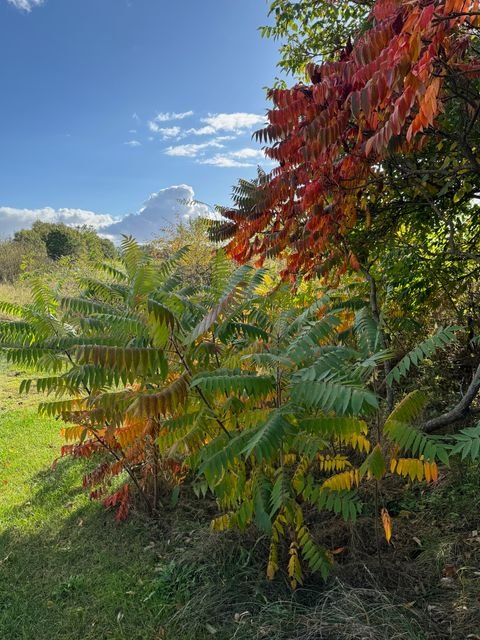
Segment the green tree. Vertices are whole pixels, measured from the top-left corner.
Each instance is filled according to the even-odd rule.
[[[313,61],[333,60],[352,38],[353,35],[364,27],[373,2],[368,0],[353,2],[349,0],[337,0],[333,2],[326,0],[274,0],[269,6],[269,15],[273,20],[273,24],[260,27],[260,31],[263,37],[270,38],[280,42],[280,59],[277,66],[285,73],[289,74],[304,81],[306,64]]]
[[[36,221],[31,228],[18,231],[14,235],[14,241],[41,250],[42,243],[50,259],[56,261],[65,256],[80,256],[84,255],[91,258],[109,258],[115,256],[115,247],[109,239],[100,238],[94,230],[86,226],[80,227],[71,227],[61,223],[47,223],[40,221]]]
[[[77,251],[74,235],[70,230],[56,228],[50,230],[45,234],[44,238],[47,254],[49,258],[55,261],[64,256],[69,256],[74,255]]]

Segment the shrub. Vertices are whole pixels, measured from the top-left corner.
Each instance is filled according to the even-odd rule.
[[[0,242],[0,282],[9,283],[14,282],[20,275],[23,256],[23,251],[21,246],[10,241]]]
[[[34,246],[27,242],[17,242],[10,240],[0,242],[0,282],[9,283],[15,282],[20,276],[26,267],[35,270],[43,267],[48,260],[44,245]]]
[[[169,260],[158,264],[133,239],[125,239],[120,268],[99,264],[99,278],[79,278],[85,294],[64,298],[41,282],[34,283],[32,304],[21,307],[11,304],[0,305],[0,310],[19,319],[0,324],[0,344],[9,362],[43,371],[46,376],[22,381],[21,390],[27,392],[32,386],[56,398],[41,405],[40,412],[65,420],[63,455],[92,458],[99,464],[84,477],[84,487],[110,507],[116,507],[118,520],[127,516],[132,484],[150,512],[157,512],[166,496],[188,476],[197,495],[214,494],[222,513],[211,522],[216,531],[232,527],[243,529],[254,524],[271,537],[267,574],[273,578],[285,553],[292,587],[303,582],[303,564],[326,577],[332,563],[332,554],[315,539],[311,525],[311,512],[329,512],[354,523],[362,508],[359,488],[369,481],[375,485],[376,508],[388,542],[392,534],[391,518],[381,503],[380,483],[391,474],[412,480],[436,480],[438,460],[449,462],[445,446],[412,427],[427,399],[419,392],[410,393],[385,420],[378,391],[380,366],[393,355],[381,347],[379,328],[360,299],[342,299],[341,293],[316,290],[314,297],[293,293],[291,289],[272,280],[266,269],[256,270],[247,265],[234,270],[221,251],[215,256],[209,290],[185,285],[179,276],[186,251],[181,250]],[[434,337],[421,353],[428,353],[452,339],[451,334]],[[392,376],[392,382],[407,371],[403,360]]]

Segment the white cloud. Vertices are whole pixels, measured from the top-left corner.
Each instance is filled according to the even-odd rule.
[[[168,147],[165,151],[165,154],[171,156],[184,157],[188,157],[193,158],[203,154],[205,150],[210,147],[221,148],[225,146],[216,140],[212,140],[207,142],[199,144],[188,144],[173,146]]]
[[[182,120],[193,115],[194,112],[192,110],[180,113],[174,112],[161,112],[157,114],[153,120],[155,122],[166,122],[174,120]]]
[[[198,161],[201,164],[211,165],[224,168],[245,167],[249,167],[253,164],[245,162],[241,162],[227,155],[218,154],[213,157]]]
[[[8,2],[18,9],[29,12],[34,8],[43,4],[45,0],[8,0]]]
[[[210,135],[215,134],[217,130],[212,126],[204,126],[206,127],[196,128],[191,128],[186,131],[186,134],[193,135]]]
[[[197,217],[212,217],[212,213],[206,204],[195,202],[193,188],[188,185],[182,184],[169,187],[152,194],[137,213],[128,215],[120,221],[102,229],[100,233],[118,241],[122,234],[135,236],[141,242],[147,242],[161,234],[162,230],[169,227],[177,221],[193,219]]]
[[[137,147],[141,146],[141,142],[140,142],[137,140],[131,140],[124,143],[124,144],[131,147]]]
[[[223,154],[217,154],[212,157],[203,159],[197,161],[201,164],[211,165],[224,168],[241,167],[246,167],[253,166],[252,161],[255,160],[266,160],[265,156],[262,150],[253,148],[244,148],[239,150],[230,152]]]
[[[265,159],[265,154],[261,149],[249,148],[243,148],[236,151],[230,152],[229,156],[239,159]]]
[[[160,135],[162,139],[173,138],[178,138],[181,132],[181,128],[177,126],[167,127],[158,127],[155,123],[149,123],[150,130]],[[151,125],[153,124],[153,128]]]
[[[164,123],[176,120],[182,120],[194,115],[193,110],[180,113],[172,112],[161,112],[148,122],[148,127],[151,132],[163,135],[165,131],[171,129],[177,131],[176,138],[183,138],[190,135],[198,136],[213,135],[229,132],[230,136],[224,136],[225,139],[231,139],[249,131],[264,124],[265,120],[264,116],[256,114],[244,112],[226,113],[210,114],[206,117],[199,119],[203,126],[186,129],[182,130],[178,127],[163,127]]]
[[[195,202],[195,194],[193,188],[188,185],[182,184],[164,188],[149,196],[137,213],[130,214],[121,219],[108,214],[101,214],[91,211],[81,209],[67,208],[56,209],[49,207],[34,209],[24,209],[9,207],[0,207],[0,237],[8,237],[13,235],[15,231],[29,227],[37,220],[53,223],[61,222],[70,226],[78,226],[85,225],[93,227],[103,236],[116,241],[121,240],[121,234],[132,235],[142,242],[146,242],[161,234],[162,230],[181,220],[187,220],[199,217],[215,217],[206,204]]]
[[[23,209],[3,206],[5,207],[0,207],[0,236],[7,237],[11,235],[18,230],[29,227],[37,220],[52,223],[62,223],[72,226],[77,226],[86,225],[99,229],[115,222],[115,218],[107,214],[101,214],[86,210],[71,208],[64,208],[56,209],[49,207],[34,209]]]
[[[184,112],[179,113],[175,112],[161,112],[156,115],[153,119],[148,122],[148,126],[150,130],[155,133],[161,133],[162,129],[162,123],[174,121],[182,120],[191,116],[195,113],[192,110]]]
[[[174,112],[162,112],[157,114],[152,120],[148,121],[148,127],[151,132],[161,135],[163,139],[170,137],[173,138],[186,136],[184,134],[181,136],[182,132],[181,128],[177,126],[165,127],[163,125],[168,122],[182,120],[191,116],[195,113],[192,110],[180,113]]]
[[[207,125],[196,129],[189,129],[188,133],[195,135],[211,135],[223,131],[236,133],[237,135],[261,125],[265,123],[265,117],[257,114],[240,112],[234,113],[209,114],[209,116],[200,120]]]

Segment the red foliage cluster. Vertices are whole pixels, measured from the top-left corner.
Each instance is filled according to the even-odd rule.
[[[185,469],[176,459],[157,456],[155,442],[159,431],[155,421],[130,418],[126,419],[118,427],[92,426],[92,414],[85,412],[78,415],[77,425],[63,429],[62,434],[66,440],[80,439],[80,442],[62,445],[61,456],[72,456],[76,458],[96,459],[99,464],[83,476],[83,486],[90,490],[90,499],[101,500],[106,507],[117,509],[116,520],[127,518],[130,496],[127,483],[112,494],[108,495],[114,479],[126,473],[135,479],[137,487],[144,495],[146,501],[150,501],[151,486],[160,483],[171,487],[181,483],[185,476]],[[157,505],[150,504],[152,510]],[[74,417],[70,412],[69,417]]]
[[[104,506],[108,508],[115,507],[117,508],[115,519],[119,521],[126,519],[128,515],[129,509],[129,486],[127,482],[120,489],[110,496],[104,500]]]
[[[345,265],[357,266],[355,257],[343,249],[341,240],[347,230],[355,224],[365,186],[375,177],[381,162],[392,151],[407,151],[420,148],[424,142],[424,132],[433,125],[442,108],[443,91],[447,75],[452,72],[476,74],[480,68],[468,55],[471,28],[479,25],[478,0],[376,0],[370,16],[370,28],[348,45],[337,61],[309,65],[310,85],[299,84],[290,89],[275,89],[269,93],[275,107],[268,112],[269,125],[255,135],[268,145],[266,155],[279,163],[264,184],[257,187],[260,192],[257,205],[246,211],[234,210],[223,213],[230,220],[224,226],[226,235],[234,235],[228,246],[229,254],[241,263],[256,255],[261,261],[270,255],[283,255],[288,259],[285,274],[311,273],[341,255]]]

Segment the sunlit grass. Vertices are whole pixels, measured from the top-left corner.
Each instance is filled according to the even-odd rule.
[[[157,636],[159,610],[154,599],[143,602],[150,591],[157,559],[155,546],[149,546],[151,535],[142,522],[134,518],[121,525],[115,523],[112,516],[98,503],[90,502],[81,485],[83,466],[79,461],[62,459],[52,468],[61,443],[58,421],[39,417],[31,400],[25,405],[17,405],[23,401],[14,393],[18,379],[3,368],[0,377],[0,470],[0,638],[7,640],[51,640],[77,638],[84,640],[105,638],[154,640]]]
[[[25,304],[31,301],[31,296],[29,288],[26,283],[22,283],[21,281],[17,281],[15,284],[3,283],[0,282],[0,301],[5,302],[9,302],[21,305]]]

